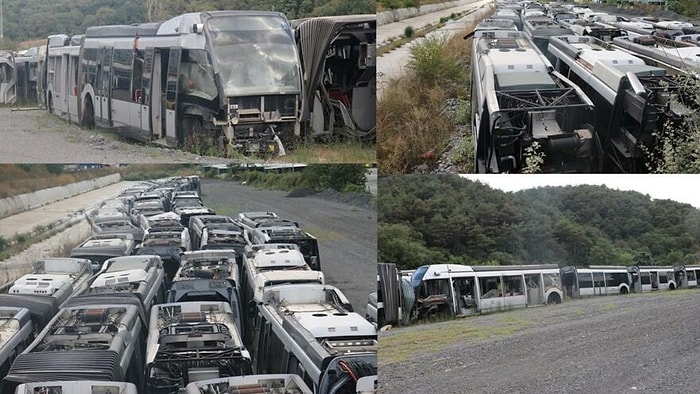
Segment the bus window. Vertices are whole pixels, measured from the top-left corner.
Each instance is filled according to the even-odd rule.
[[[511,296],[522,295],[524,294],[522,276],[518,275],[519,276],[504,276],[503,281],[505,288],[505,296]]]
[[[202,50],[182,50],[182,62],[180,66],[180,73],[179,77],[180,89],[180,94],[200,97],[210,101],[214,99],[218,94],[213,74],[213,70],[206,51]]]
[[[483,277],[479,278],[479,282],[482,293],[481,298],[489,298],[498,297],[502,296],[501,292],[500,279],[499,277]]]
[[[592,288],[593,286],[592,278],[590,273],[579,273],[578,276],[579,288]]]

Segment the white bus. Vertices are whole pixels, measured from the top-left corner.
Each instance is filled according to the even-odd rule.
[[[377,373],[377,333],[375,327],[361,316],[344,308],[342,299],[346,299],[340,290],[332,286],[316,284],[284,284],[270,287],[264,290],[263,301],[253,313],[255,321],[254,338],[250,346],[255,359],[254,372],[258,374],[298,374],[316,394],[356,392],[358,381],[364,377],[374,377]]]
[[[555,265],[482,266],[468,266],[452,264],[438,264],[419,267],[412,275],[411,282],[416,295],[416,314],[418,318],[447,313],[456,316],[490,312],[500,310],[554,303],[560,303],[563,299],[559,268]]]
[[[87,29],[80,46],[78,70],[77,116],[82,127],[104,126],[129,137],[174,146],[194,146],[205,142],[246,152],[283,154],[285,144],[302,134],[299,122],[302,88],[300,59],[289,22],[282,13],[263,11],[210,11],[179,15],[167,21],[132,25],[93,26]],[[74,79],[64,68],[62,79]],[[69,88],[64,94],[73,94]],[[53,101],[59,101],[54,92]]]
[[[78,71],[80,43],[83,36],[75,36],[71,37],[62,34],[48,36],[44,76],[46,82],[45,101],[49,113],[56,115],[73,123],[79,123],[78,112]]]
[[[628,268],[631,275],[632,283],[632,291],[637,292],[646,292],[662,290],[673,290],[681,286],[681,282],[685,280],[679,274],[684,271],[677,270],[670,266],[633,266]],[[676,272],[679,273],[677,279]]]
[[[246,393],[274,393],[305,394],[312,394],[313,392],[303,381],[298,375],[290,374],[272,374],[268,375],[254,375],[203,380],[191,383],[186,386],[186,394]]]
[[[570,297],[577,298],[587,296],[592,296],[618,294],[627,294],[631,291],[632,279],[631,275],[628,271],[628,267],[614,266],[591,266],[582,268],[571,266],[561,267],[561,272],[565,295]]]
[[[146,376],[147,392],[153,394],[170,393],[175,394],[183,391],[189,383],[201,380],[235,376],[251,375],[251,358],[244,346],[237,328],[232,310],[226,302],[207,302],[186,302],[155,305],[151,311],[150,326],[148,337],[146,357]]]
[[[91,380],[81,380],[77,381],[49,381],[20,384],[17,388],[15,394],[103,394],[138,394],[138,390],[134,384],[125,382],[111,382]]]

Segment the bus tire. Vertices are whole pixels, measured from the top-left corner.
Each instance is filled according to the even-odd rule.
[[[91,96],[87,96],[85,105],[85,109],[83,114],[83,118],[81,123],[81,127],[88,129],[92,129],[95,125],[94,111],[92,101],[90,97]]]
[[[620,292],[621,295],[627,295],[628,293],[628,289],[625,287],[621,287]]]
[[[674,290],[675,288],[675,286],[672,282],[669,286],[669,287],[670,290]]]
[[[557,293],[552,293],[548,296],[547,303],[548,304],[557,304],[561,303],[561,298],[559,294]]]
[[[48,101],[47,105],[49,113],[53,115],[53,103],[52,99],[51,94],[49,94]]]

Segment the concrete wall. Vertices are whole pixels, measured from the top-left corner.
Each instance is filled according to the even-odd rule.
[[[120,174],[114,174],[104,177],[83,181],[77,183],[41,190],[34,192],[6,198],[0,200],[0,218],[6,217],[58,201],[105,186],[116,183],[120,181]]]
[[[474,2],[474,0],[456,0],[435,4],[425,5],[415,8],[416,7],[377,12],[377,24],[380,25],[396,22],[413,17],[446,9],[468,4]]]

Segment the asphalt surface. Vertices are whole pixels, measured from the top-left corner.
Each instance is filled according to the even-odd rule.
[[[253,211],[273,211],[281,217],[296,221],[301,228],[318,238],[321,268],[325,275],[327,282],[341,289],[351,302],[355,311],[364,316],[368,294],[376,289],[377,233],[376,211],[361,208],[346,204],[313,197],[302,197],[288,198],[286,192],[261,190],[241,185],[237,182],[220,180],[203,179],[202,184],[202,199],[206,206],[213,209],[219,214],[235,216],[240,212]]]
[[[379,376],[381,393],[640,393],[696,393],[700,384],[700,326],[698,322],[700,288],[639,295],[598,297],[564,302],[560,304],[396,329],[380,333]],[[412,355],[403,361],[389,362],[383,346],[413,348]],[[423,338],[430,338],[434,346],[427,346],[414,336],[421,331]]]

